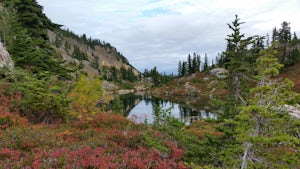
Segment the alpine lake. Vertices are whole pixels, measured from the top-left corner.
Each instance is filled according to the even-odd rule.
[[[214,108],[210,105],[209,99],[202,99],[194,97],[184,98],[179,99],[175,100],[163,99],[147,95],[124,94],[126,95],[119,95],[115,96],[113,100],[109,103],[108,110],[113,110],[113,112],[121,114],[126,117],[137,123],[141,123],[152,124],[156,116],[154,115],[159,111],[163,111],[174,117],[178,118],[182,122],[184,122],[187,126],[191,123],[196,120],[203,119],[216,119],[217,115],[213,112]]]

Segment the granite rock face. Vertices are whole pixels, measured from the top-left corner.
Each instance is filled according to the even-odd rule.
[[[0,41],[0,68],[8,67],[8,68],[12,69],[14,67],[14,63],[11,58],[9,54],[6,49]]]

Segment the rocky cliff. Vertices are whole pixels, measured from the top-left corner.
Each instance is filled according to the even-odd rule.
[[[14,64],[9,54],[6,49],[0,41],[0,68],[6,67],[11,68],[15,67],[14,66]]]
[[[92,46],[78,37],[74,37],[70,36],[64,34],[64,31],[57,31],[55,32],[48,30],[48,34],[50,42],[52,46],[62,57],[65,62],[64,64],[67,65],[80,66],[81,70],[91,76],[96,76],[102,73],[107,69],[113,68],[119,71],[122,69],[128,70],[132,70],[135,76],[140,75],[140,72],[130,65],[128,61],[125,57],[121,57],[119,52],[113,47],[105,47],[98,44]],[[76,48],[80,50],[87,58],[81,60],[81,59],[74,58],[74,52]]]

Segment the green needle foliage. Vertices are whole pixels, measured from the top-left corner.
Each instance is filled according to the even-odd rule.
[[[230,73],[228,77],[228,81],[227,81],[230,92],[231,102],[230,106],[234,109],[228,112],[226,112],[234,115],[237,111],[237,107],[240,103],[244,104],[246,103],[245,96],[247,93],[247,79],[250,75],[250,64],[247,60],[247,56],[249,52],[248,46],[253,43],[253,37],[245,38],[245,34],[240,32],[240,25],[245,22],[240,22],[240,20],[236,14],[235,19],[232,23],[227,25],[233,32],[228,36],[227,41],[227,49],[224,53],[227,60],[225,64]]]
[[[294,168],[295,166],[299,166],[300,161],[294,156],[292,150],[296,151],[299,141],[291,132],[293,128],[292,124],[294,120],[286,111],[286,105],[292,103],[296,98],[296,94],[291,90],[293,83],[288,80],[274,80],[272,77],[279,75],[279,69],[284,66],[278,63],[276,56],[276,52],[271,48],[269,48],[260,52],[260,57],[256,60],[257,66],[257,85],[250,90],[249,101],[248,105],[242,106],[240,114],[236,116],[237,122],[236,120],[237,126],[236,130],[237,134],[237,138],[242,144],[243,150],[242,163],[241,168],[246,168],[248,167],[253,168],[259,166],[263,168],[267,167],[274,168]],[[280,150],[280,154],[275,154],[279,150]]]
[[[8,74],[6,78],[11,81],[10,90],[14,92],[21,92],[21,99],[15,103],[15,107],[20,108],[20,115],[27,118],[30,122],[35,123],[44,123],[46,124],[58,122],[64,122],[67,120],[69,113],[69,104],[71,100],[67,98],[68,86],[65,82],[60,82],[57,78],[46,72],[40,73],[35,76],[30,75],[22,70],[15,70],[15,72]]]
[[[3,40],[7,47],[8,51],[12,57],[14,61],[16,66],[26,69],[35,74],[42,71],[48,71],[53,74],[58,75],[62,78],[69,78],[67,75],[68,71],[60,65],[62,61],[54,59],[57,58],[57,54],[52,48],[49,43],[47,33],[47,29],[53,29],[59,26],[52,23],[42,12],[42,7],[37,4],[35,0],[28,0],[22,1],[14,0],[12,1],[4,0],[3,3],[5,7],[1,12],[0,10],[2,23],[1,24],[2,28],[1,35],[4,39]]]

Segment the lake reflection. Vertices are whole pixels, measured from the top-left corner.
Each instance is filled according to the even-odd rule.
[[[122,114],[132,120],[138,123],[149,123],[147,124],[153,123],[155,117],[154,114],[154,109],[155,105],[157,105],[162,109],[166,110],[168,108],[171,113],[171,115],[177,118],[189,125],[193,120],[210,118],[215,119],[216,117],[215,115],[207,110],[204,109],[200,110],[196,110],[182,106],[182,105],[159,99],[145,96],[144,97],[132,95],[124,95],[117,99],[119,100],[114,102],[119,103],[119,106],[112,106],[115,107],[123,107]],[[127,104],[130,103],[130,105]]]

